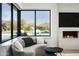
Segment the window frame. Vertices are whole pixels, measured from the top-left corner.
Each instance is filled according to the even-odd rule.
[[[4,3],[0,3],[0,44],[13,39],[13,8],[14,6],[17,10],[17,37],[20,36],[21,36],[21,30],[20,32],[21,28],[21,11],[34,11],[35,15],[34,14],[35,18],[34,21],[35,19],[34,24],[35,22],[34,26],[35,24],[35,34],[33,36],[41,37],[41,36],[44,37],[51,37],[51,10],[43,10],[45,9],[41,10],[36,9],[34,10],[22,10],[18,8],[12,3],[7,3],[5,4],[9,4],[11,8],[11,39],[3,41],[2,40],[2,4]],[[49,11],[49,24],[50,30],[48,31],[50,31],[49,35],[42,35],[40,36],[41,35],[37,36],[39,35],[36,35],[36,27],[35,23],[36,25],[36,11]]]
[[[10,39],[9,39],[2,41],[2,20],[3,22],[2,17],[1,15],[1,43],[11,40],[11,33],[10,34]],[[8,4],[10,7],[10,13],[11,11],[11,4],[7,3],[3,3],[6,4]],[[11,22],[11,26],[12,26],[12,21],[11,20],[13,18],[9,17],[12,18],[10,20]],[[12,16],[12,13],[9,15]],[[1,6],[4,4],[2,3],[1,2],[2,5]],[[9,31],[11,32],[11,30]],[[2,9],[2,8],[1,7],[1,9]],[[1,14],[2,16],[2,13]],[[11,28],[11,27],[10,27],[10,28]]]
[[[35,26],[35,10],[27,10],[27,11],[34,11],[34,26]],[[21,11],[26,11],[26,10],[20,10],[20,13]],[[34,35],[30,35],[30,36],[35,36],[35,33],[34,33]],[[21,17],[20,17],[20,21],[22,16],[20,15]],[[20,26],[20,31],[21,31],[21,26]],[[21,25],[21,22],[20,22],[20,25]],[[20,35],[21,35],[21,32],[20,32]],[[35,27],[34,28],[35,29]],[[35,30],[34,31],[35,32]],[[21,14],[21,13],[20,14]]]
[[[16,10],[17,14],[16,18],[17,16],[17,21],[16,19],[17,23],[17,33],[18,31],[18,8],[14,5],[13,4],[13,9]],[[18,32],[16,37],[13,37],[14,32],[13,31],[13,26],[14,22],[12,25],[12,30],[13,34],[12,35],[12,39],[17,37],[18,36]],[[14,21],[14,17],[13,15],[13,18],[12,23]],[[14,12],[12,9],[13,13],[14,16]]]
[[[0,45],[2,40],[1,41],[2,38],[2,34],[1,36],[2,32],[2,23],[1,25],[2,21],[2,3],[0,3]]]
[[[30,35],[30,36],[43,37],[51,37],[51,10],[46,10],[42,9],[44,10],[20,10],[20,12],[23,11],[34,11],[35,16],[33,17],[35,18],[34,21],[35,25],[34,23],[35,28],[34,26],[35,30],[35,31],[34,35]],[[36,35],[36,11],[49,11],[49,28],[50,26],[49,33],[50,31],[49,35]],[[21,21],[21,17],[22,17],[21,15],[20,19]],[[21,25],[21,22],[20,23]],[[20,29],[21,31],[21,28]],[[21,33],[20,34],[21,36]]]
[[[12,3],[4,3],[9,5],[10,5],[11,11],[10,10],[11,14],[11,31],[10,35],[11,33],[11,38],[7,40],[2,41],[2,5],[3,3],[0,3],[0,44],[13,39],[13,8],[14,6],[17,10],[17,33],[18,31],[18,11],[19,9]],[[18,37],[18,32],[17,35]]]

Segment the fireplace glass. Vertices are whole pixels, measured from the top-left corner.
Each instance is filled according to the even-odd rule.
[[[63,38],[78,38],[78,31],[63,31]]]

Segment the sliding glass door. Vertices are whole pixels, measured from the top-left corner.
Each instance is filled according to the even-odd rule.
[[[17,35],[17,11],[16,7],[13,6],[13,37],[14,39]]]
[[[18,17],[17,18],[18,14],[17,16],[18,13],[17,12],[18,10],[16,6],[15,6],[11,3],[1,3],[0,6],[1,6],[0,11],[0,16],[1,14],[0,19],[0,43],[10,40],[16,37],[17,37],[17,30],[18,24],[17,26],[18,21],[17,23]]]
[[[11,39],[11,5],[9,4],[4,3],[3,5],[2,3],[2,41],[8,40]]]

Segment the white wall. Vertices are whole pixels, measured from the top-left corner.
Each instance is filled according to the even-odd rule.
[[[67,28],[62,27],[64,28],[59,28],[59,36],[58,34],[59,42],[59,46],[65,49],[79,49],[79,38],[77,38],[71,39],[73,38],[67,39],[65,39],[61,36],[63,35],[62,32],[65,31],[79,31],[79,28],[73,28],[75,27],[72,28],[68,27],[70,28],[65,27]],[[79,13],[79,4],[76,3],[72,4],[74,3],[69,4],[71,3],[65,3],[61,4],[58,4],[58,8],[59,12],[70,12]]]
[[[60,3],[62,4],[58,4],[59,13],[60,12],[79,12],[79,3]]]

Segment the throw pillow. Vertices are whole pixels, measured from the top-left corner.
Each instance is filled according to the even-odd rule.
[[[32,38],[30,37],[26,37],[28,38],[21,38],[23,39],[25,43],[25,47],[31,46],[37,43],[34,43]]]
[[[24,47],[25,47],[25,43],[23,39],[22,41],[22,38],[18,40],[20,44]]]
[[[44,39],[40,37],[38,38],[37,39],[37,44],[44,44]]]
[[[22,46],[19,42],[20,41],[16,41],[14,44],[15,48],[19,50],[19,51],[23,51],[23,47]]]
[[[33,42],[37,43],[37,38],[35,37],[31,37],[33,40]]]
[[[47,47],[56,47],[56,41],[53,41],[53,39],[49,39],[47,42]]]

